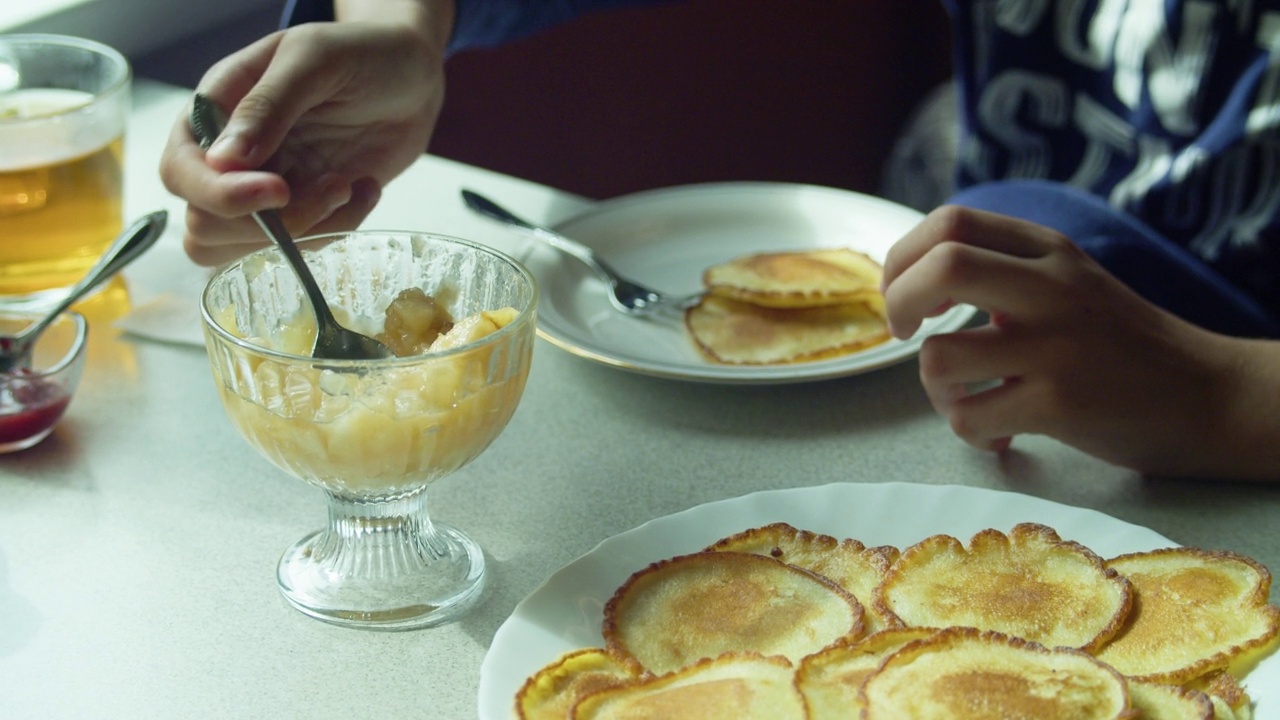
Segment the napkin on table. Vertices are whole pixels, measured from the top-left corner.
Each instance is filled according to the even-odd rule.
[[[117,328],[132,336],[146,340],[204,347],[202,324],[200,313],[200,296],[211,273],[211,269],[197,266],[182,251],[180,237],[162,237],[157,244],[124,271],[133,308],[114,323]],[[165,235],[177,234],[177,229],[170,226]]]

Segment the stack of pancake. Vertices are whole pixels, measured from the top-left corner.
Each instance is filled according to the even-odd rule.
[[[965,543],[946,535],[931,536],[906,549],[872,547],[779,524],[751,529],[720,540],[704,550],[657,562],[631,575],[604,607],[603,647],[574,651],[539,670],[516,694],[516,712],[522,720],[621,720],[625,718],[817,720],[848,718],[1072,718],[1244,720],[1253,716],[1251,702],[1240,679],[1280,642],[1280,608],[1269,604],[1270,572],[1249,558],[1231,552],[1170,548],[1104,559],[1079,542],[1062,540],[1049,526],[1023,522],[1007,532],[984,530]]]
[[[866,255],[849,249],[839,248],[749,255],[707,268],[702,277],[707,291],[699,304],[685,311],[685,326],[700,352],[712,362],[747,365],[772,365],[820,360],[857,351],[889,339],[880,289],[882,266]]]

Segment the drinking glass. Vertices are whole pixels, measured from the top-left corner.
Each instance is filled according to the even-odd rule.
[[[424,233],[361,231],[304,239],[298,244],[339,321],[372,336],[382,331],[388,306],[404,289],[419,288],[446,308],[459,327],[500,308],[510,320],[498,330],[444,350],[378,360],[325,360],[307,355],[315,325],[295,275],[275,248],[263,249],[217,271],[201,296],[205,334],[216,385],[227,414],[244,438],[277,467],[324,490],[328,496],[329,524],[289,547],[278,564],[277,581],[286,600],[306,614],[339,625],[385,629],[421,628],[455,619],[479,599],[485,580],[484,555],[475,541],[459,530],[429,517],[426,488],[479,456],[504,429],[521,399],[531,361],[538,290],[531,274],[508,255],[462,239]]]
[[[65,297],[65,290],[80,279],[122,229],[123,137],[129,109],[131,70],[128,62],[116,49],[77,37],[42,34],[0,34],[0,309],[39,310]]]

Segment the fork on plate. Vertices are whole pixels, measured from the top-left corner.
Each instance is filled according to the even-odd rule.
[[[574,257],[589,267],[609,288],[609,300],[614,307],[624,313],[636,316],[649,316],[664,312],[681,312],[697,304],[705,293],[676,296],[662,293],[625,277],[597,255],[591,248],[548,228],[536,225],[516,215],[485,196],[464,188],[461,192],[465,205],[478,214],[520,229],[551,247]]]

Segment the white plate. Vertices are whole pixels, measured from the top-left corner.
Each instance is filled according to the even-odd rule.
[[[1104,557],[1177,545],[1158,533],[1091,510],[1068,506],[1025,495],[960,486],[880,483],[872,484],[839,484],[762,492],[702,505],[652,521],[609,539],[552,575],[545,583],[524,599],[499,629],[482,664],[479,691],[480,720],[512,720],[514,696],[527,677],[568,650],[601,646],[602,606],[631,573],[655,561],[701,549],[717,539],[748,528],[782,520],[800,528],[840,537],[853,537],[870,546],[886,544],[904,548],[932,534],[945,533],[965,540],[986,527],[1007,530],[1019,522],[1039,522],[1055,528],[1064,539],[1079,541]],[[1257,666],[1244,681],[1254,700],[1256,720],[1280,720],[1280,657],[1272,656]]]
[[[848,246],[883,262],[890,247],[923,217],[917,211],[874,197],[827,187],[774,183],[709,183],[652,190],[604,201],[587,212],[559,224],[556,229],[589,246],[627,277],[678,297],[702,290],[701,274],[708,266],[750,253]],[[866,350],[830,360],[778,366],[731,366],[709,362],[698,353],[677,317],[646,319],[625,316],[609,306],[604,285],[575,259],[531,242],[520,258],[540,281],[542,292],[538,323],[541,336],[570,352],[615,367],[644,374],[695,381],[729,383],[784,383],[846,376],[888,366],[914,356],[926,335],[960,329],[975,312],[970,306],[958,307],[926,322],[919,333],[908,341],[891,340]]]

